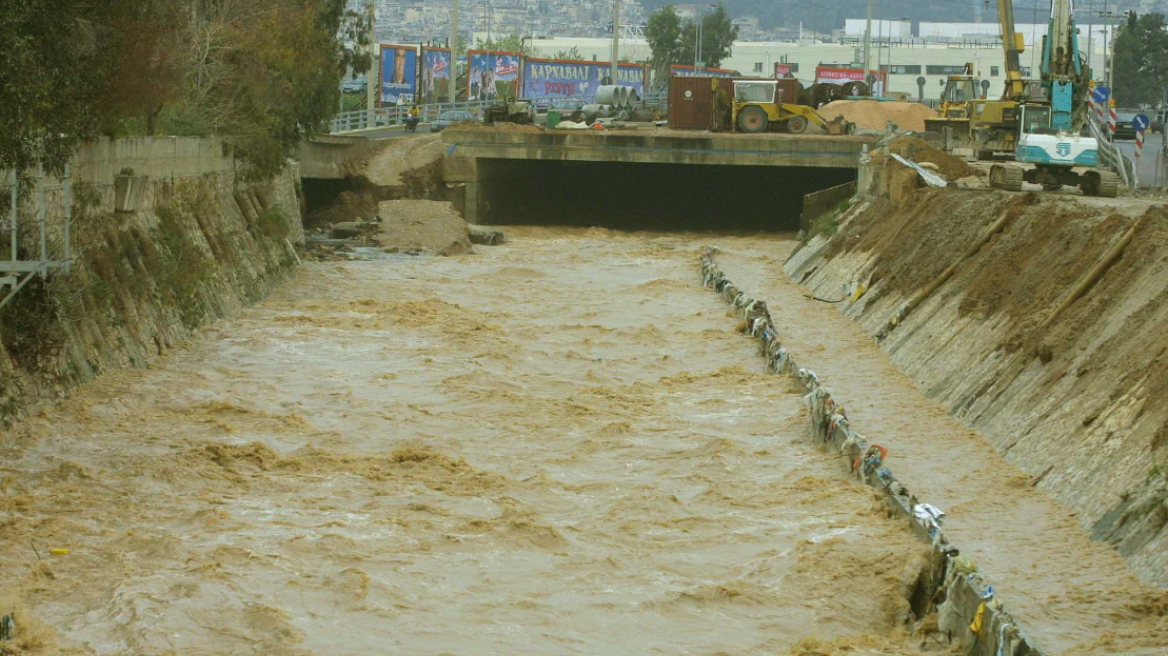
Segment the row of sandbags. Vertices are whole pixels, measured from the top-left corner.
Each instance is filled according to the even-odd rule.
[[[821,382],[814,371],[798,365],[784,346],[764,301],[749,297],[726,277],[715,261],[717,248],[706,247],[701,254],[702,283],[720,295],[746,323],[745,331],[757,340],[770,372],[794,377],[804,389],[814,437],[827,447],[838,449],[845,458],[851,475],[882,492],[893,510],[908,519],[912,530],[931,542],[927,600],[922,608],[914,608],[916,623],[913,630],[945,634],[967,648],[965,653],[984,656],[1023,656],[1041,654],[995,597],[993,587],[987,584],[973,561],[948,541],[943,529],[944,513],[933,505],[922,502],[897,480],[886,465],[888,450],[869,441],[851,427],[844,407]],[[927,620],[936,611],[936,626]]]

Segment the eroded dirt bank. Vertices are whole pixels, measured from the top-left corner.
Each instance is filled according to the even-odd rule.
[[[1160,210],[1138,201],[1079,201],[1068,198],[944,191],[918,194],[913,204],[895,205],[885,200],[843,222],[834,240],[817,239],[789,259],[791,248],[774,244],[727,244],[719,258],[725,270],[750,297],[767,299],[785,344],[844,400],[855,429],[890,448],[896,471],[914,491],[950,512],[947,531],[999,586],[998,594],[1042,647],[1053,653],[1161,653],[1168,642],[1168,595],[1136,581],[1109,543],[1088,540],[1101,515],[1088,516],[1089,503],[1120,503],[1108,520],[1134,540],[1129,562],[1147,579],[1155,582],[1162,517],[1161,453],[1154,436],[1161,430],[1164,405],[1153,384],[1162,356],[1163,266]],[[975,237],[1008,211],[1012,222],[950,280],[889,332],[884,353],[869,335],[885,330],[910,296],[960,257]],[[1132,244],[1099,282],[1059,317],[1072,325],[1034,330],[1141,215]],[[832,304],[813,300],[780,269],[787,262],[787,270]],[[986,432],[987,440],[950,416],[947,410]],[[849,302],[858,283],[869,287],[857,302]],[[913,384],[913,378],[937,401],[932,403]],[[1072,509],[1050,500],[1047,490]]]
[[[146,371],[111,372],[53,411],[27,420],[3,437],[0,551],[19,609],[24,647],[31,653],[333,654],[402,653],[680,653],[910,654],[918,642],[902,632],[923,547],[879,510],[870,491],[841,478],[835,456],[813,449],[799,397],[781,380],[763,375],[752,342],[736,332],[720,301],[700,288],[695,266],[700,237],[511,228],[511,244],[472,255],[307,265],[269,300],[211,328]]]
[[[1011,463],[1035,478],[1035,484],[1075,510],[1084,529],[1096,539],[1112,543],[1142,578],[1164,587],[1168,581],[1168,339],[1168,208],[1137,199],[1084,199],[1062,195],[941,190],[919,191],[904,205],[879,200],[844,223],[830,242],[818,239],[795,255],[786,270],[821,296],[839,298],[841,285],[867,284],[869,291],[857,302],[837,305],[870,334],[888,333],[882,343],[895,362],[960,420],[984,433]],[[955,262],[999,220],[1000,230],[895,328],[888,326],[907,301]],[[1124,239],[1130,240],[1115,259],[1107,258]]]

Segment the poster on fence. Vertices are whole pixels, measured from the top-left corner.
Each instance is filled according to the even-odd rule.
[[[417,91],[417,50],[415,46],[403,46],[382,44],[380,50],[380,106],[414,105]]]
[[[671,67],[671,75],[674,77],[735,77],[739,76],[738,72],[734,70],[718,68],[712,68],[704,67],[696,70],[694,66],[674,64]]]
[[[521,53],[472,50],[468,52],[467,100],[493,100],[499,98],[516,98],[521,88]]]
[[[544,98],[575,98],[591,101],[600,85],[610,83],[611,64],[607,62],[594,62],[570,60],[535,59],[529,58],[524,61],[523,77],[523,97],[531,99]],[[639,64],[621,64],[618,69],[619,85],[635,87],[639,98],[644,96],[646,80],[646,66]]]
[[[450,102],[448,85],[452,69],[451,50],[445,48],[422,46],[421,79],[418,91],[419,102],[425,104],[443,102]]]
[[[842,85],[851,82],[866,82],[866,77],[862,68],[853,68],[818,66],[815,72],[815,83],[830,83]],[[887,71],[869,71],[876,80],[871,89],[871,95],[882,96],[887,82]]]

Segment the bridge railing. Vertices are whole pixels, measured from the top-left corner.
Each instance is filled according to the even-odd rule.
[[[331,133],[335,134],[356,131],[405,125],[410,106],[394,106],[338,113],[331,122]],[[421,122],[433,122],[445,111],[466,111],[481,120],[486,109],[496,101],[478,100],[447,103],[434,103],[419,105]],[[588,99],[551,97],[530,99],[538,114],[545,114],[550,110],[573,111],[589,103]],[[668,93],[650,93],[638,104],[646,108],[667,111],[668,101]]]

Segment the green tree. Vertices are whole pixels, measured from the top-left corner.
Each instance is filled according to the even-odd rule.
[[[681,21],[672,5],[665,5],[650,15],[644,31],[645,37],[650,49],[654,69],[660,73],[667,73],[669,65],[676,63],[682,63],[682,48],[680,42],[682,31]]]
[[[511,52],[518,52],[528,56],[534,56],[537,54],[530,40],[517,34],[511,34],[486,40],[478,39],[476,48],[480,50],[485,50]]]
[[[713,11],[702,16],[701,45],[701,55],[702,65],[706,67],[718,67],[731,54],[733,45],[738,33],[738,27],[732,24],[731,20],[722,6],[718,5]],[[695,21],[688,21],[683,27],[680,37],[681,61],[676,63],[693,63],[695,59],[695,49],[697,38]]]
[[[693,64],[695,60],[695,50],[697,43],[696,21],[682,21],[672,5],[664,5],[652,14],[646,24],[645,37],[650,47],[655,73],[659,76],[668,74],[670,64]],[[709,67],[717,67],[730,55],[738,30],[720,4],[711,12],[702,17],[701,51],[702,65]]]
[[[41,163],[52,172],[61,170],[80,142],[101,134],[135,134],[218,135],[235,146],[249,174],[263,177],[278,172],[303,135],[321,130],[338,109],[341,79],[349,69],[362,73],[370,67],[368,17],[347,10],[345,0],[20,0],[0,11],[0,147],[0,167],[28,172]]]
[[[0,168],[27,172],[39,164],[58,173],[69,160],[77,144],[97,133],[100,121],[94,102],[102,86],[104,75],[96,75],[100,70],[101,39],[89,20],[89,6],[74,0],[42,0],[6,3],[0,14],[0,101]]]
[[[301,136],[323,130],[340,103],[340,81],[348,72],[363,73],[370,67],[368,16],[345,10],[345,0],[188,0],[189,16],[180,39],[185,75],[182,93],[163,115],[163,129],[170,134],[217,135],[234,145],[249,177],[267,177],[279,171],[298,145]]]
[[[1134,11],[1128,14],[1127,19],[1119,28],[1115,41],[1113,93],[1117,103],[1124,107],[1136,107],[1142,105],[1156,105],[1163,100],[1165,86],[1168,85],[1168,34],[1164,15],[1157,13],[1144,14],[1138,17]]]

